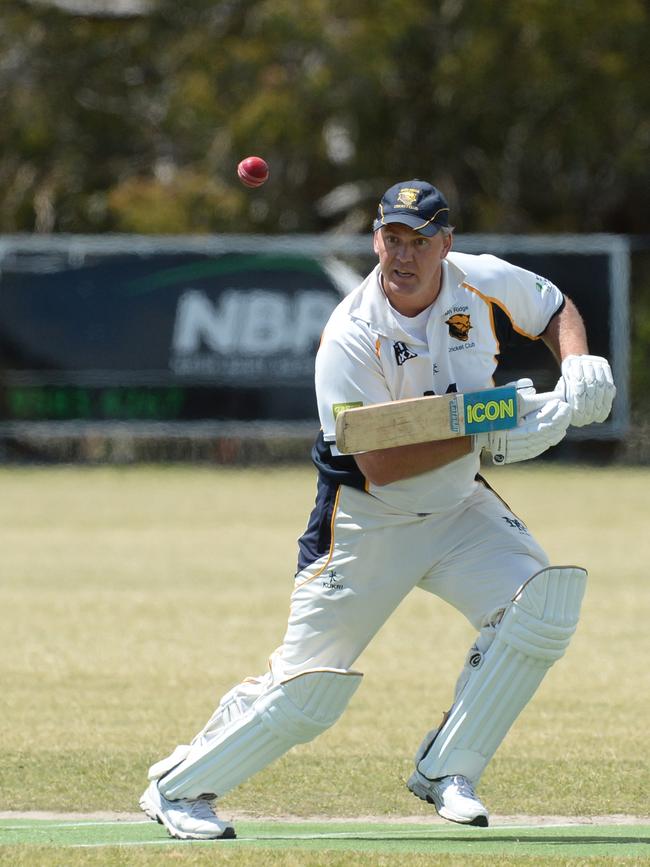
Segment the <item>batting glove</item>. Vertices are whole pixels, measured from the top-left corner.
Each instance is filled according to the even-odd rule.
[[[571,419],[571,409],[567,403],[558,398],[549,399],[541,408],[532,411],[522,417],[517,427],[509,430],[491,432],[475,436],[475,449],[480,450],[484,448],[491,453],[493,463],[498,465],[526,460],[536,457],[561,441],[565,435]]]
[[[561,366],[562,376],[557,385],[555,390],[565,389],[565,398],[571,409],[571,425],[579,427],[595,422],[603,422],[610,413],[616,391],[609,363],[605,358],[588,355],[570,355],[564,359]]]

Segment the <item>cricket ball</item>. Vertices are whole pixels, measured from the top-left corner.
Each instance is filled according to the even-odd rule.
[[[246,187],[255,188],[261,186],[266,182],[269,176],[269,169],[268,165],[264,159],[258,156],[250,156],[238,162],[237,173],[240,180]]]

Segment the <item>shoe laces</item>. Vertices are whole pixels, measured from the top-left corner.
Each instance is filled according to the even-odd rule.
[[[213,821],[218,818],[215,812],[212,799],[202,797],[194,799],[182,799],[182,803],[192,817],[201,820]]]
[[[460,795],[470,798],[474,800],[478,800],[471,781],[467,777],[460,775],[453,775],[452,778],[453,782],[457,788]]]

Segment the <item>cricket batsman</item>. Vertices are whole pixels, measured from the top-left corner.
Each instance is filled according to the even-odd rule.
[[[335,723],[360,685],[363,674],[354,668],[357,658],[404,597],[417,586],[450,603],[477,630],[443,720],[422,738],[407,787],[449,821],[476,826],[488,826],[488,811],[476,791],[485,768],[551,666],[563,656],[578,622],[587,573],[577,565],[553,565],[521,519],[512,513],[479,474],[482,451],[501,464],[533,459],[562,440],[568,427],[604,422],[616,391],[607,359],[590,355],[583,322],[574,304],[551,281],[493,256],[452,253],[453,234],[446,197],[430,183],[415,179],[391,185],[380,201],[373,235],[378,264],[360,285],[338,305],[327,324],[316,360],[315,384],[322,429],[312,452],[318,475],[316,502],[302,536],[286,634],[263,676],[246,678],[224,696],[203,730],[150,768],[148,785],[140,801],[143,811],[180,840],[235,837],[234,827],[218,817],[214,802],[296,745],[309,741]],[[516,427],[508,430],[343,455],[336,449],[335,418],[340,409],[430,395],[492,388],[501,348],[512,331],[545,343],[561,367],[555,396],[521,414]],[[437,677],[434,642],[426,679]],[[535,395],[529,379],[516,383],[523,395]]]

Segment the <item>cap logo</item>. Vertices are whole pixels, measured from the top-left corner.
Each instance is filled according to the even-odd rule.
[[[405,187],[400,189],[395,202],[395,208],[400,207],[417,210],[417,202],[420,192],[418,189]]]

